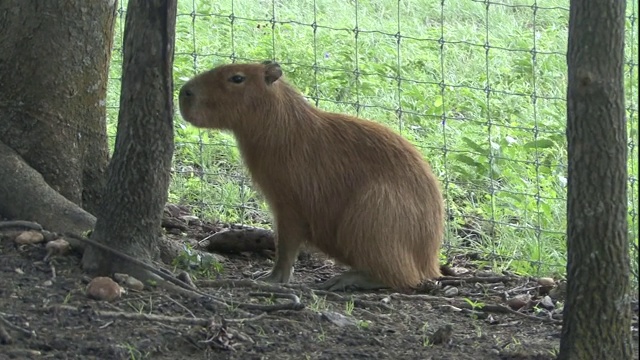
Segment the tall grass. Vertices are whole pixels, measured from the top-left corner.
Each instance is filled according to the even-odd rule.
[[[281,63],[288,79],[323,110],[354,114],[392,127],[421,149],[443,184],[449,216],[444,256],[476,252],[483,263],[494,268],[532,274],[563,273],[565,264],[566,146],[565,132],[566,49],[568,30],[568,0],[506,0],[488,5],[486,1],[372,0],[347,1],[337,0],[227,0],[221,1],[179,0],[174,71],[177,90],[188,78],[221,63],[275,59]],[[252,187],[243,168],[233,137],[225,133],[198,130],[186,124],[176,113],[176,145],[170,201],[194,205],[194,211],[207,219],[269,226],[270,218],[265,203]],[[638,173],[637,68],[637,6],[628,1],[626,89],[630,140],[630,237],[637,248],[637,177]],[[109,89],[109,133],[115,135],[121,66],[121,44],[124,19],[123,10],[118,22]]]

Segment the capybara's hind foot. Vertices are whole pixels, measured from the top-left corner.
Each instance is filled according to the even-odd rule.
[[[372,278],[369,275],[362,271],[350,270],[334,277],[318,285],[317,289],[329,291],[365,290],[374,290],[387,288],[389,287]]]

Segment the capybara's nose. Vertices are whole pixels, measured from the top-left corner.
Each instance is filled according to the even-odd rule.
[[[184,85],[181,89],[179,95],[182,98],[190,98],[193,96],[193,92],[190,86],[186,85]]]

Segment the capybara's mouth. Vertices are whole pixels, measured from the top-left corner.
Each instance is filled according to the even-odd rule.
[[[211,127],[211,119],[208,119],[205,114],[200,113],[196,113],[190,112],[192,113],[182,114],[183,119],[187,122],[196,127]]]

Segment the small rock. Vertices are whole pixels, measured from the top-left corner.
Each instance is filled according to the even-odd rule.
[[[182,215],[184,216],[180,216],[179,218],[184,221],[188,224],[196,223],[199,222],[200,219],[196,216],[190,215]]]
[[[114,279],[119,283],[123,285],[128,288],[139,291],[142,291],[144,288],[144,284],[139,280],[127,274],[117,273],[114,274]]]
[[[527,294],[521,294],[515,296],[507,301],[508,306],[515,310],[518,310],[522,308],[528,304],[531,299],[531,295]]]
[[[445,343],[449,343],[453,334],[453,328],[451,324],[447,324],[442,326],[432,334],[429,338],[430,343],[435,345]]]
[[[14,240],[16,244],[20,245],[31,244],[35,244],[40,243],[44,241],[44,236],[41,232],[32,230],[31,230],[20,233]]]
[[[98,300],[112,301],[120,298],[124,291],[124,289],[118,285],[115,281],[108,277],[96,277],[89,283],[86,289],[86,293],[88,297]]]
[[[553,278],[545,277],[541,277],[543,278],[539,278],[537,281],[540,286],[546,286],[550,287],[555,286],[555,282]]]
[[[550,296],[544,296],[540,302],[539,305],[548,310],[553,310],[555,307],[555,305],[553,301]]]
[[[382,298],[380,301],[384,304],[389,304],[391,302],[391,298],[389,296]]]
[[[321,312],[322,317],[326,319],[332,323],[340,327],[342,327],[350,325],[356,326],[357,322],[353,319],[345,316],[339,313],[326,311],[322,311],[324,312]]]
[[[45,246],[46,250],[47,250],[47,254],[46,258],[57,255],[62,255],[66,253],[69,249],[70,248],[70,244],[65,240],[61,238],[59,239],[48,242]]]
[[[469,269],[461,267],[451,267],[452,272],[456,273],[455,274],[454,276],[458,276],[469,273],[470,271]]]
[[[458,295],[459,291],[460,290],[456,287],[452,286],[446,286],[444,289],[444,296],[448,297],[452,297]]]
[[[43,286],[44,286],[48,287],[53,285],[53,284],[52,280],[46,280],[45,282],[44,280]]]
[[[539,291],[541,295],[545,295],[549,293],[549,291],[553,289],[555,286],[555,281],[551,278],[546,277],[542,277],[537,280],[537,282],[539,286]]]
[[[15,272],[20,275],[24,275],[24,271],[22,269],[18,268],[17,269],[16,267]]]
[[[549,292],[549,296],[554,300],[561,300],[565,299],[566,295],[566,282],[559,282],[557,286],[555,287]]]

